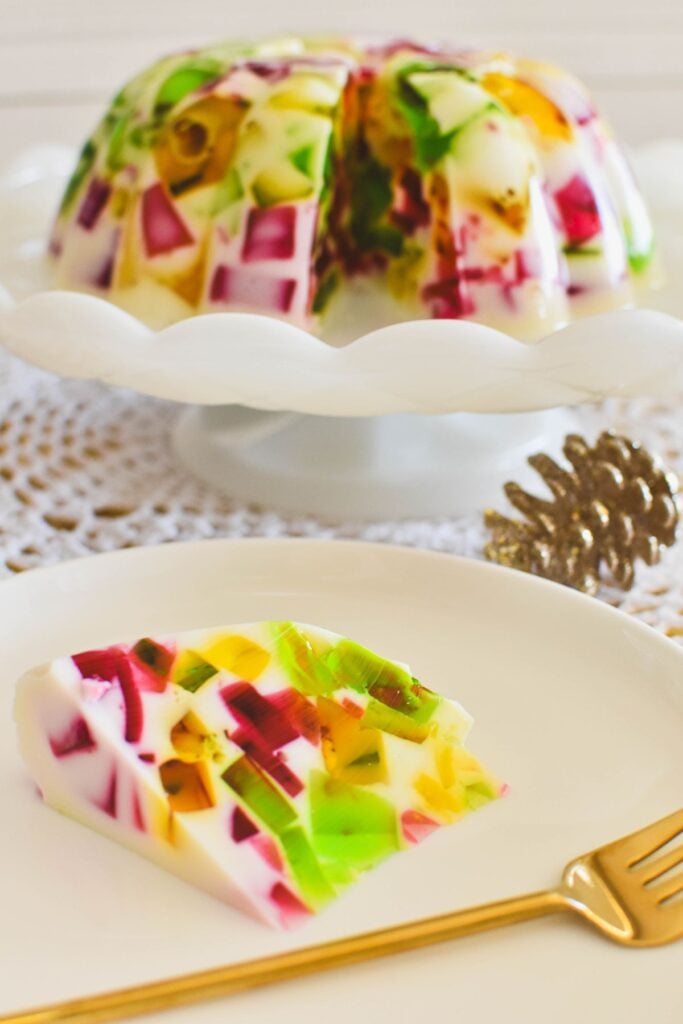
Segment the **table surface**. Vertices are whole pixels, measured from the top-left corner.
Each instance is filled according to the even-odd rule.
[[[481,557],[483,531],[475,520],[371,524],[322,524],[309,517],[289,518],[232,504],[198,485],[175,464],[168,441],[176,409],[165,404],[81,382],[63,382],[13,364],[8,384],[0,391],[0,573],[15,572],[69,557],[123,546],[208,536],[291,535],[355,537],[398,542]],[[253,0],[242,6],[207,0],[190,8],[175,0],[119,0],[110,6],[94,0],[2,0],[0,31],[0,167],[34,144],[48,143],[79,144],[101,112],[104,102],[129,75],[163,52],[223,37],[248,37],[264,33],[343,31],[386,32],[386,14],[362,0],[346,0],[342,10],[304,0]],[[683,101],[683,4],[678,0],[573,0],[563,5],[541,0],[482,0],[455,12],[452,0],[422,0],[418,20],[409,0],[394,0],[391,6],[392,35],[420,35],[509,48],[562,63],[585,79],[622,137],[632,143],[681,134]],[[639,570],[637,589],[626,595],[607,589],[600,595],[676,638],[683,638],[683,545],[677,544],[658,566]],[[676,471],[683,471],[683,413],[678,407],[644,403],[615,403],[583,412],[587,434],[609,425],[639,437],[662,454]]]

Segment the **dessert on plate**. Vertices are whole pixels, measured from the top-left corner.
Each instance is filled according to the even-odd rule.
[[[25,675],[18,684],[15,712],[22,754],[46,802],[221,899],[276,926],[290,926],[320,909],[365,871],[500,795],[501,786],[463,745],[472,721],[460,705],[425,688],[404,665],[387,660],[349,640],[319,628],[291,623],[267,622],[138,641],[60,658]]]
[[[580,315],[631,304],[648,280],[654,241],[648,215],[623,153],[582,85],[559,68],[502,53],[425,46],[404,40],[380,44],[359,40],[286,38],[249,45],[229,43],[165,57],[124,86],[85,145],[61,203],[50,243],[59,285],[103,295],[157,326],[200,312],[239,311],[282,317],[327,338],[352,307],[369,326],[407,319],[468,318],[502,328],[523,339],[534,339]]]

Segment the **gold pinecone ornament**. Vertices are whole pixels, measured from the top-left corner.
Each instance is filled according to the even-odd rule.
[[[549,500],[527,493],[516,483],[506,483],[504,490],[509,501],[526,519],[511,519],[491,509],[485,513],[484,523],[493,533],[485,549],[486,558],[506,566],[527,571],[592,594],[606,581],[628,590],[634,582],[635,562],[640,558],[650,566],[659,560],[662,548],[674,544],[679,512],[676,496],[679,480],[638,443],[611,432],[602,433],[592,448],[580,435],[567,435],[562,451],[572,468],[565,468],[543,453],[527,459],[547,486],[553,498]]]

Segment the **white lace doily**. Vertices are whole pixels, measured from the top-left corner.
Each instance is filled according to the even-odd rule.
[[[28,367],[4,355],[0,357],[0,574],[9,574],[70,558],[118,548],[209,537],[285,536],[365,539],[416,546],[481,558],[485,534],[479,518],[401,521],[361,524],[349,522],[323,523],[312,517],[289,517],[231,502],[201,485],[178,465],[170,446],[170,432],[181,407],[88,382],[62,380]],[[591,439],[609,426],[643,443],[662,457],[669,467],[683,476],[683,402],[611,401],[597,408],[582,408],[578,413],[585,435]],[[655,567],[638,566],[635,588],[627,593],[605,588],[599,596],[683,643],[683,543],[677,543]]]

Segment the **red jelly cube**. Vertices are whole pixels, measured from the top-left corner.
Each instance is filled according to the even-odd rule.
[[[408,842],[417,843],[422,841],[435,830],[439,828],[439,823],[416,810],[405,810],[401,816],[401,824],[403,835]]]
[[[579,175],[575,175],[563,188],[556,192],[554,197],[558,207],[568,242],[572,245],[580,245],[587,241],[600,232],[601,228],[601,221],[594,194],[588,182]]]
[[[272,751],[277,749],[296,739],[299,734],[286,715],[282,714],[269,700],[265,698],[252,686],[247,683],[237,683],[224,687],[221,691],[221,697],[239,724],[260,743]]]
[[[110,185],[98,178],[93,178],[91,182],[79,211],[77,220],[78,224],[87,230],[91,230],[96,224],[109,198],[111,191]]]
[[[255,731],[247,729],[239,729],[229,735],[229,739],[238,746],[254,763],[258,765],[291,796],[297,796],[303,789],[303,785],[299,778],[292,772],[280,755],[275,754],[259,741],[258,735]]]
[[[296,280],[275,278],[238,268],[221,265],[216,268],[211,284],[210,293],[211,301],[233,304],[285,313],[290,309],[296,286]]]
[[[321,728],[320,719],[315,705],[296,690],[286,689],[273,694],[269,695],[268,700],[270,704],[287,717],[293,728],[311,744],[317,746],[320,742]],[[358,718],[363,714],[361,709]]]
[[[52,752],[56,757],[61,758],[75,752],[92,750],[96,749],[96,743],[92,737],[86,721],[78,715],[71,723],[66,731],[60,736],[50,736],[49,741]]]
[[[294,254],[295,245],[296,209],[293,205],[264,208],[252,208],[249,213],[245,238],[243,243],[242,258],[245,262],[264,260],[290,259]]]
[[[235,806],[232,816],[231,823],[231,837],[235,843],[239,843],[254,836],[258,833],[258,828],[242,810],[239,806]]]
[[[309,916],[310,912],[306,906],[281,882],[277,882],[273,886],[270,893],[271,900],[280,911],[282,921],[285,926],[290,926],[295,924],[303,917]]]
[[[145,248],[147,255],[153,257],[193,243],[194,238],[176,211],[162,184],[156,184],[145,191],[142,196],[142,224]]]
[[[110,647],[105,649],[86,651],[71,657],[83,678],[113,682],[118,678],[118,669],[120,653],[120,649],[116,647]]]

